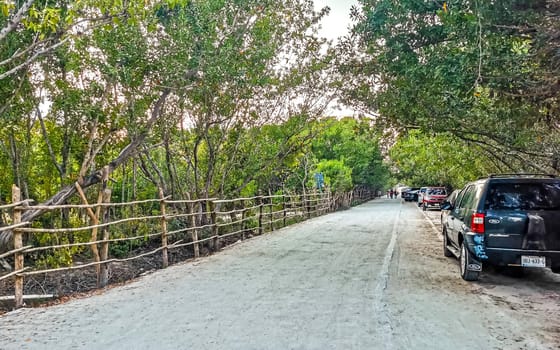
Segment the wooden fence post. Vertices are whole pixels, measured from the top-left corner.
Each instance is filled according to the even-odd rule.
[[[198,232],[196,228],[197,227],[196,223],[196,219],[194,214],[195,212],[194,203],[189,203],[187,206],[187,212],[189,215],[189,223],[191,226],[191,237],[193,242],[197,242],[198,240]],[[200,254],[199,245],[198,243],[194,243],[193,247],[194,253],[194,258],[198,258]]]
[[[221,244],[219,236],[219,229],[217,221],[217,216],[215,203],[213,201],[209,200],[207,202],[207,208],[210,212],[212,228],[212,234],[214,237],[214,250],[216,251],[220,250],[220,244]]]
[[[258,234],[261,235],[263,234],[263,225],[262,221],[263,213],[263,200],[262,196],[258,196],[257,199],[259,204],[258,223]]]
[[[272,198],[269,193],[269,221],[270,231],[273,232],[274,230],[274,221],[273,223],[274,218],[273,209],[274,211],[273,204],[273,198]]]
[[[283,219],[283,227],[287,227],[286,226],[287,211],[286,204],[285,195],[286,194],[282,193],[282,201]]]
[[[318,210],[317,211],[317,215],[320,216],[324,214],[325,206],[325,192],[320,192],[319,195],[319,199],[317,202],[317,206]]]
[[[15,307],[19,308],[23,306],[23,299],[24,277],[17,274],[15,276],[15,286],[14,290],[15,296]],[[21,230],[16,227],[13,231],[13,244],[15,250],[23,248],[23,236]],[[14,254],[14,271],[22,270],[24,267],[24,252],[19,251]],[[21,191],[16,185],[12,185],[12,203],[16,203],[21,201]],[[21,210],[16,206],[13,211],[13,224],[16,225],[21,223]]]
[[[107,261],[109,254],[109,243],[110,235],[109,226],[104,226],[102,232],[103,233],[102,238],[100,257],[101,261]],[[99,286],[104,287],[108,285],[109,275],[109,268],[108,263],[104,263],[100,265],[98,281]],[[110,203],[111,199],[112,191],[108,188],[104,188],[102,192],[102,203]],[[104,206],[103,205],[101,213],[103,223],[108,223],[110,220],[110,211],[108,207]]]
[[[315,217],[317,217],[319,215],[318,212],[318,198],[316,190],[315,190],[312,195],[312,206],[313,204],[312,210],[312,214],[313,212]]]
[[[304,201],[307,213],[307,219],[309,219],[311,218],[310,205],[307,193],[304,193]]]
[[[160,210],[162,218],[161,219],[161,228],[162,232],[161,233],[162,255],[162,264],[163,268],[167,268],[169,263],[168,260],[168,250],[167,245],[168,247],[167,231],[168,233],[167,226],[166,211],[165,198],[162,187],[159,188],[160,206]]]
[[[245,240],[246,238],[247,223],[246,222],[246,202],[245,200],[241,200],[242,210],[241,228],[242,232],[242,240]]]

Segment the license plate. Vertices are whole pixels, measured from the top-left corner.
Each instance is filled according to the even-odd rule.
[[[542,256],[522,256],[521,259],[521,265],[524,267],[546,267],[546,258]]]

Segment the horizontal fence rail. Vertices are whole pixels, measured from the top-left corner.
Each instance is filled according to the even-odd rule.
[[[29,295],[25,296],[24,278],[32,276],[58,273],[91,268],[95,268],[97,288],[106,286],[109,281],[109,269],[112,264],[128,262],[160,253],[159,267],[166,268],[170,262],[169,254],[182,248],[186,248],[190,257],[198,258],[203,248],[206,254],[218,251],[223,246],[284,227],[294,223],[315,217],[374,198],[372,191],[360,190],[334,196],[328,192],[312,192],[300,194],[284,194],[231,199],[216,199],[177,200],[164,196],[160,188],[159,198],[125,203],[110,203],[110,194],[100,192],[97,203],[90,204],[81,191],[83,204],[69,204],[53,206],[32,205],[33,200],[21,200],[19,189],[13,185],[12,203],[0,207],[0,214],[9,213],[10,222],[0,228],[0,232],[12,231],[12,248],[0,255],[0,259],[10,261],[10,269],[0,275],[0,283],[13,283],[13,296],[0,296],[0,300],[13,300],[16,308],[23,306]],[[39,209],[46,211],[39,222],[21,222],[22,212]],[[65,257],[55,261],[48,260],[51,256]],[[45,295],[56,295],[45,291]]]

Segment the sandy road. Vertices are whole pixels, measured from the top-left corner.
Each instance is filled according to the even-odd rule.
[[[421,212],[411,204],[403,204],[398,200],[376,200],[361,206],[315,219],[229,247],[218,254],[151,274],[125,286],[111,289],[100,295],[47,308],[18,310],[0,317],[0,349],[388,349],[558,349],[560,342],[557,326],[560,322],[560,278],[546,270],[530,274],[528,282],[490,273],[483,275],[480,283],[466,283],[459,278],[456,261],[442,257],[440,240]]]

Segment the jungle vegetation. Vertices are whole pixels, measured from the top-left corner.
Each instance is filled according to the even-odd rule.
[[[390,154],[398,177],[416,185],[440,183],[455,187],[475,178],[490,173],[537,173],[558,174],[560,170],[560,2],[556,0],[497,0],[493,1],[471,0],[429,1],[407,0],[360,0],[361,7],[355,7],[351,14],[356,21],[353,33],[343,44],[348,52],[358,48],[360,55],[352,54],[339,58],[341,70],[347,76],[344,92],[347,101],[361,110],[377,112],[377,122],[392,130],[393,140]]]
[[[327,185],[334,191],[348,191],[357,186],[382,189],[390,176],[378,143],[381,135],[368,118],[324,118],[324,110],[340,89],[340,74],[335,63],[337,49],[317,34],[318,22],[329,10],[314,11],[313,2],[300,0],[264,1],[182,0],[146,1],[20,1],[2,0],[0,6],[0,166],[3,171],[0,187],[0,201],[9,202],[12,183],[21,188],[24,196],[46,204],[59,204],[77,200],[75,182],[86,189],[100,182],[103,169],[108,170],[115,203],[157,197],[158,188],[177,199],[248,196],[281,191],[297,192],[314,186],[313,173],[325,172]],[[31,212],[23,220],[33,219],[42,213]]]
[[[0,170],[0,201],[8,202],[12,183],[21,188],[25,197],[51,205],[75,200],[75,181],[86,189],[99,183],[103,168],[110,174],[114,202],[156,197],[158,187],[176,198],[233,197],[314,187],[313,173],[323,172],[332,191],[345,191],[361,186],[380,191],[398,180],[410,184],[444,184],[454,188],[490,172],[535,172],[559,174],[560,166],[559,107],[560,75],[560,2],[556,0],[447,0],[361,0],[351,13],[354,23],[351,33],[334,44],[319,36],[317,26],[330,9],[315,11],[311,0],[166,0],[154,1],[74,0],[70,1],[0,0]],[[324,116],[326,108],[335,98],[362,113],[361,117],[336,118]]]

